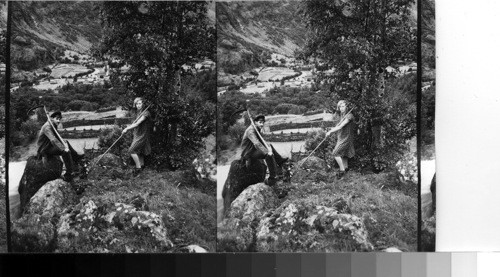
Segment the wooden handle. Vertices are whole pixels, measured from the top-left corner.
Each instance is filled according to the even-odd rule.
[[[43,106],[45,114],[46,114],[48,121],[52,128],[53,128],[54,132],[63,145],[67,148],[69,148],[68,147],[67,143],[63,140],[59,133],[51,121],[51,119],[47,111],[45,106]]]
[[[247,114],[250,120],[251,124],[256,132],[259,138],[263,143],[264,145],[267,149],[269,151],[271,150],[270,146],[267,143],[263,138],[260,133],[255,124],[253,120],[249,110],[248,105],[249,100],[247,100]]]

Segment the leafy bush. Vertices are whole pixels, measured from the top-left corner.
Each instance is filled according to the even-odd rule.
[[[305,106],[301,105],[301,106],[293,104],[285,103],[284,103],[277,105],[273,112],[273,114],[301,114],[307,109]]]
[[[121,136],[122,132],[121,128],[115,125],[112,129],[103,129],[99,135],[97,145],[98,143],[99,148],[107,150],[115,141],[116,143],[111,150],[110,148],[109,154],[110,153],[121,156],[125,149],[126,150],[130,144],[132,140],[131,132],[126,133],[121,139],[117,141],[117,139]]]
[[[230,126],[228,132],[230,139],[235,143],[233,144],[239,145],[241,144],[244,133],[247,127],[244,124],[240,123],[235,123],[237,124]]]
[[[93,103],[88,101],[80,100],[73,100],[67,104],[67,108],[68,110],[77,111],[92,111],[96,109],[98,105],[97,103]]]
[[[322,130],[320,131],[311,132],[305,142],[304,147],[307,151],[312,151],[316,149],[313,155],[321,158],[326,161],[330,165],[335,165],[335,162],[331,153],[334,148],[336,144],[337,138],[336,134],[332,134],[327,138],[325,139],[326,132]],[[319,147],[318,146],[321,143]]]
[[[305,106],[299,105],[301,106],[295,105],[293,107],[292,106],[288,112],[288,114],[300,114],[304,113],[304,112],[307,108]]]
[[[435,115],[435,85],[431,85],[429,88],[421,93],[422,97],[422,114],[421,125],[422,139],[425,144],[433,144],[434,142]]]
[[[29,142],[33,141],[37,136],[41,127],[41,124],[35,120],[31,119],[21,124],[21,133],[24,141]]]

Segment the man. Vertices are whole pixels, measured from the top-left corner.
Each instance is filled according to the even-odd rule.
[[[42,127],[39,133],[37,142],[38,148],[37,154],[38,158],[47,158],[50,156],[62,156],[66,168],[66,172],[63,177],[64,181],[71,182],[73,179],[73,172],[74,164],[72,156],[73,149],[70,148],[68,142],[64,143],[60,140],[56,134],[56,130],[53,129],[49,121],[50,120],[52,124],[56,129],[62,119],[62,115],[60,111],[56,111],[51,114],[47,121]]]
[[[278,178],[277,174],[278,168],[277,162],[281,165],[286,161],[275,150],[271,145],[269,150],[260,138],[253,126],[249,126],[246,130],[243,137],[241,145],[242,151],[241,160],[245,162],[247,168],[259,160],[265,159],[269,172],[269,178],[265,182],[267,185],[272,186],[277,182]],[[253,120],[260,134],[265,122],[265,115],[258,115]]]

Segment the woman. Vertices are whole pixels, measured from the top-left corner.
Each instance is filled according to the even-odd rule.
[[[334,132],[338,132],[337,135],[337,142],[335,147],[332,153],[334,157],[340,168],[339,177],[342,177],[348,169],[348,158],[352,158],[355,154],[354,145],[354,117],[351,113],[352,109],[348,110],[350,104],[344,100],[340,100],[337,105],[337,113],[340,117],[340,121],[334,128],[327,132],[327,136]]]
[[[133,107],[136,111],[135,121],[121,132],[124,134],[129,130],[133,129],[133,140],[129,149],[131,156],[135,163],[134,174],[138,174],[144,167],[144,156],[151,154],[150,138],[150,118],[151,116],[148,110],[145,110],[144,99],[139,97],[134,99]]]

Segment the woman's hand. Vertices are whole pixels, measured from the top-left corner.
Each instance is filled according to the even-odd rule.
[[[124,130],[123,128],[122,134],[125,134],[129,129],[127,126]]]

